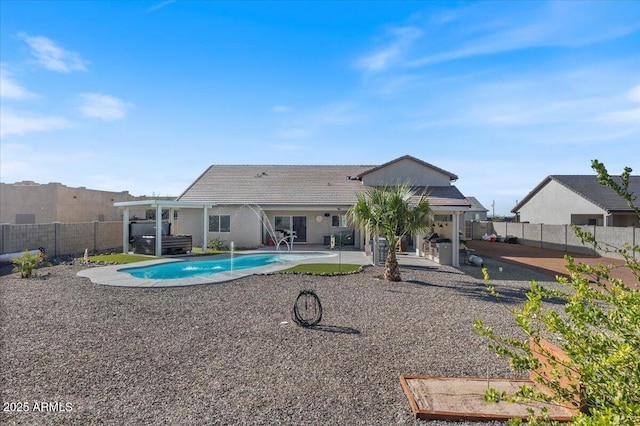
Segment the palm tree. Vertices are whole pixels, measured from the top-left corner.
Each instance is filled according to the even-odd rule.
[[[391,281],[401,281],[400,273],[396,256],[396,247],[398,243],[405,235],[429,230],[429,215],[431,210],[427,199],[422,193],[416,202],[415,198],[417,194],[408,183],[390,187],[372,187],[365,192],[357,194],[357,202],[348,210],[347,214],[351,223],[375,236],[385,237],[389,247],[389,251],[385,262],[384,279]]]

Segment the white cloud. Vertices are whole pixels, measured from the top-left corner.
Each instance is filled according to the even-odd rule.
[[[280,143],[282,144],[272,144],[270,145],[271,149],[278,151],[284,151],[289,152],[294,151],[298,151],[303,149],[303,146],[294,144],[286,144]]]
[[[524,7],[505,4],[499,16],[495,15],[495,4],[487,3],[475,4],[464,9],[432,13],[423,23],[389,29],[390,41],[376,51],[358,59],[358,66],[367,71],[379,72],[394,67],[416,68],[470,57],[487,55],[523,49],[552,46],[577,47],[622,37],[637,31],[640,27],[637,17],[637,6],[630,3],[612,5],[606,2],[533,2]],[[419,38],[422,43],[415,43]]]
[[[279,132],[278,132],[277,136],[282,138],[289,139],[300,139],[309,137],[311,134],[310,130],[304,128],[300,128],[292,127],[293,128],[288,128]]]
[[[0,122],[3,124],[0,127],[0,137],[4,137],[10,135],[23,135],[28,133],[49,131],[71,127],[73,124],[63,117],[35,115],[26,113],[19,114],[5,108],[0,110]]]
[[[415,40],[419,39],[422,35],[422,31],[414,27],[399,27],[392,28],[389,32],[393,40],[386,46],[377,51],[359,59],[357,62],[358,67],[373,72],[383,71],[391,66],[395,62],[399,60],[403,55],[405,50],[412,45]]]
[[[640,85],[637,85],[629,91],[628,96],[629,99],[634,102],[640,102]]]
[[[66,73],[73,71],[87,71],[87,61],[81,58],[81,56],[77,53],[65,50],[48,38],[41,36],[30,36],[25,33],[19,34],[31,48],[31,54],[36,58],[36,63],[47,70]]]
[[[640,107],[632,107],[634,108],[621,109],[606,113],[601,116],[601,121],[613,123],[621,123],[640,124]],[[640,85],[636,85],[626,94],[626,98],[635,103],[640,103]]]
[[[175,3],[176,0],[164,0],[157,4],[146,9],[147,14],[148,13],[156,11],[170,5],[170,4]]]
[[[125,117],[126,113],[132,106],[132,105],[118,98],[97,93],[83,93],[78,95],[78,97],[80,104],[77,109],[84,118],[96,118],[109,121],[121,119]]]
[[[297,114],[293,117],[286,116],[287,120],[281,125],[281,130],[277,132],[277,136],[288,139],[298,139],[307,138],[320,133],[327,128],[332,127],[349,125],[362,119],[361,116],[353,112],[355,108],[353,104],[349,102],[337,102],[319,107],[314,110],[299,114]]]
[[[620,123],[625,123],[640,124],[640,108],[631,109],[615,111],[603,115],[602,120],[607,122]]]
[[[12,78],[12,74],[6,69],[4,65],[0,65],[0,97],[4,98],[17,99],[25,99],[37,97],[37,95],[29,91],[21,86]]]
[[[283,113],[291,111],[291,108],[287,106],[283,105],[275,105],[271,107],[271,111],[275,113]]]

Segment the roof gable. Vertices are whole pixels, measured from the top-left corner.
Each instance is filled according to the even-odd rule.
[[[525,204],[541,190],[544,186],[553,181],[567,188],[586,200],[603,209],[609,211],[633,211],[627,202],[610,188],[599,183],[597,175],[551,175],[546,178],[520,202],[511,211],[517,213],[524,204]],[[629,181],[629,191],[634,194],[640,195],[640,176],[630,176]],[[612,176],[617,183],[621,184],[620,176]]]
[[[458,179],[458,176],[454,174],[428,163],[409,155],[404,155],[381,165],[372,168],[362,173],[357,177],[362,178],[366,176],[383,169],[387,168],[403,161],[408,160],[416,163],[424,167],[432,170],[436,172],[447,176],[450,181],[454,181]]]
[[[471,207],[470,206],[470,211],[477,212],[488,212],[488,208],[487,210],[475,197],[466,197],[467,201],[470,203]]]

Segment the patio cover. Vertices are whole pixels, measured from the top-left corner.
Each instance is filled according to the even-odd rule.
[[[162,250],[162,209],[170,209],[170,217],[173,216],[173,210],[178,209],[190,208],[203,209],[203,251],[206,252],[208,241],[208,208],[216,206],[216,203],[195,201],[183,201],[161,200],[154,199],[154,200],[119,202],[114,203],[114,206],[123,209],[123,253],[128,253],[129,241],[129,210],[131,207],[140,208],[155,208],[156,212],[156,234],[155,239],[156,249],[155,251],[157,256],[161,256]]]

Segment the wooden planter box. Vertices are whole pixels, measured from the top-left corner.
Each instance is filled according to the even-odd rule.
[[[419,376],[415,375],[401,375],[399,380],[416,418],[432,419],[478,421],[489,420],[506,420],[513,418],[527,419],[530,415],[527,409],[531,408],[539,415],[543,407],[547,409],[551,420],[566,422],[579,413],[580,409],[570,403],[564,404],[548,404],[540,402],[514,403],[503,401],[496,403],[488,403],[484,401],[484,392],[489,388],[514,393],[521,385],[528,385],[550,394],[550,389],[538,385],[534,380],[539,376],[551,378],[553,368],[547,354],[551,354],[560,360],[569,360],[565,353],[559,348],[546,340],[541,340],[538,346],[531,338],[530,343],[531,350],[541,363],[541,368],[530,373],[530,379]],[[560,385],[564,387],[579,383],[579,373],[574,369],[570,378]],[[580,399],[576,399],[577,406],[581,406]]]

